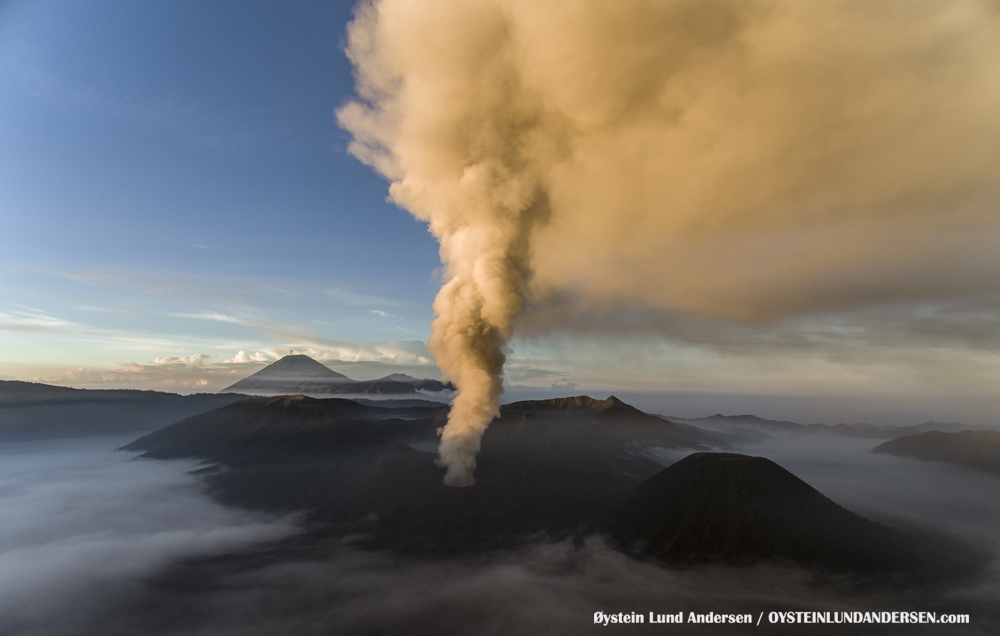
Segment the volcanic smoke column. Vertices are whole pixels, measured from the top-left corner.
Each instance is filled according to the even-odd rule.
[[[539,176],[555,159],[551,131],[542,108],[521,89],[505,21],[492,3],[381,3],[361,5],[349,29],[348,55],[356,67],[358,100],[337,110],[338,122],[355,136],[349,150],[391,180],[391,200],[428,223],[430,231],[437,237],[446,280],[433,305],[436,315],[428,348],[457,391],[440,444],[439,462],[447,468],[446,485],[471,486],[481,436],[498,411],[503,385],[504,346],[511,334],[514,318],[523,311],[528,268],[529,237],[534,226],[545,220],[549,208]]]
[[[455,204],[458,211],[478,210],[481,222],[474,225],[462,223],[441,227],[432,220],[430,226],[440,241],[442,259],[446,266],[447,280],[436,297],[434,307],[436,315],[428,347],[445,374],[457,387],[446,427],[442,430],[438,461],[447,468],[445,484],[455,486],[474,485],[473,473],[482,435],[489,423],[499,412],[499,397],[503,390],[502,378],[505,343],[511,335],[513,321],[523,309],[525,254],[528,229],[545,209],[530,192],[519,192],[524,180],[496,177],[497,168],[480,164],[466,170],[455,186],[467,204]],[[406,200],[406,179],[392,190],[396,200]],[[497,193],[510,196],[497,199]]]
[[[429,215],[432,230],[440,241],[442,261],[446,264],[446,281],[433,303],[436,315],[428,348],[445,374],[457,387],[446,427],[442,430],[439,462],[447,468],[445,483],[454,486],[474,485],[473,473],[482,435],[491,420],[498,414],[499,397],[503,391],[504,346],[511,334],[513,321],[524,307],[527,238],[530,228],[545,212],[544,200],[530,182],[510,176],[506,168],[485,160],[466,169],[454,183],[436,183],[438,188],[458,199],[434,204],[435,215]],[[410,209],[420,209],[421,196],[408,196],[415,179],[405,178],[392,186],[392,196]],[[471,224],[448,214],[452,209],[457,217],[474,211],[478,222]]]
[[[520,290],[524,285],[508,251],[512,235],[469,228],[463,228],[442,238],[442,253],[447,252],[448,278],[433,304],[438,318],[433,322],[429,349],[446,375],[454,382],[458,390],[452,404],[447,426],[442,430],[439,461],[448,468],[444,483],[454,486],[474,485],[473,472],[482,434],[491,420],[498,414],[499,397],[503,390],[502,373],[505,360],[503,348],[511,333],[512,320],[522,309]],[[511,219],[517,219],[517,212],[511,212]]]

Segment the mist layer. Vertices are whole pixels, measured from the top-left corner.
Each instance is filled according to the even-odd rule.
[[[243,550],[252,545],[280,539],[301,532],[294,521],[226,507],[211,500],[196,477],[188,473],[199,465],[194,461],[130,461],[135,454],[111,450],[130,438],[104,438],[81,440],[9,443],[0,448],[0,612],[3,634],[67,634],[107,632],[93,625],[106,608],[135,594],[147,580],[180,561]]]

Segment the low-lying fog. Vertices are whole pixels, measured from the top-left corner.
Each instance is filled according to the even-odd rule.
[[[209,498],[197,478],[189,473],[199,467],[195,461],[131,461],[136,455],[113,450],[132,437],[108,437],[40,442],[19,442],[0,445],[0,634],[41,634],[86,633],[104,609],[134,594],[138,585],[177,561],[238,550],[254,544],[285,537],[299,531],[293,521],[225,507]]]
[[[879,522],[941,530],[979,542],[989,542],[995,550],[1000,548],[1000,503],[997,496],[1000,491],[1000,475],[940,462],[933,462],[869,452],[884,440],[846,437],[835,435],[779,433],[758,441],[745,443],[733,452],[769,458],[844,507]],[[668,466],[688,454],[686,450],[647,449],[646,453]]]
[[[1000,491],[1000,475],[940,462],[927,461],[870,452],[881,440],[821,436],[814,439],[803,436],[785,435],[744,447],[741,452],[769,457],[844,507],[877,521],[900,525],[910,524],[943,530],[976,541],[987,542],[992,550],[1000,549],[1000,503],[997,496]]]
[[[582,545],[534,540],[518,550],[434,561],[357,549],[347,541],[331,545],[329,555],[320,560],[278,560],[261,556],[251,559],[203,558],[252,550],[300,531],[294,521],[224,507],[210,499],[190,472],[199,466],[192,461],[130,461],[134,455],[110,450],[130,440],[105,438],[38,444],[12,444],[0,448],[0,628],[4,635],[149,634],[576,634],[593,628],[593,612],[760,612],[800,610],[835,611],[924,611],[971,614],[969,626],[871,626],[872,634],[1000,634],[1000,576],[994,564],[983,578],[940,586],[870,584],[845,578],[823,579],[792,567],[670,569],[628,558],[593,536]],[[882,522],[946,532],[1000,552],[1000,477],[947,465],[869,453],[880,441],[814,435],[775,437],[743,447],[738,452],[769,457],[845,507]],[[745,633],[749,627],[647,625],[609,628],[618,632]],[[809,626],[809,633],[858,633],[843,626]],[[687,453],[663,452],[658,454],[666,464]],[[801,633],[803,626],[785,626],[786,633]]]

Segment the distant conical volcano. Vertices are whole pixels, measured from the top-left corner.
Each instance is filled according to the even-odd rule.
[[[414,378],[403,374],[394,374],[376,380],[356,381],[327,367],[306,355],[288,355],[250,376],[222,390],[223,393],[240,393],[252,395],[293,395],[297,394],[312,395],[388,395],[411,394],[421,391],[438,392],[454,389],[450,384],[445,384],[438,380]]]
[[[287,355],[250,376],[226,388],[222,392],[292,394],[325,393],[331,384],[351,382],[350,378],[332,370],[306,355]]]

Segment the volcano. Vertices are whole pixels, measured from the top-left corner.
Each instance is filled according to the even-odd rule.
[[[337,398],[318,399],[299,395],[250,399],[178,422],[137,440],[124,448],[162,459],[196,457],[228,468],[205,477],[226,502],[278,511],[309,510],[313,519],[339,531],[370,531],[380,545],[434,553],[497,545],[538,531],[558,536],[590,522],[590,517],[606,501],[629,490],[661,468],[635,445],[635,439],[668,447],[704,448],[710,438],[643,412],[615,398],[596,400],[585,396],[505,405],[483,438],[474,488],[456,489],[442,485],[442,471],[434,462],[439,428],[445,424],[449,406],[425,403],[388,409]]]
[[[762,561],[793,562],[801,565],[868,572],[912,570],[927,571],[941,567],[946,561],[922,539],[878,524],[845,509],[769,459],[736,454],[699,452],[688,456],[642,483],[625,497],[612,524],[612,535],[633,551],[676,564],[708,563],[750,564]],[[952,566],[969,555],[956,553],[949,555]]]
[[[248,377],[222,390],[223,393],[249,393],[302,394],[326,391],[330,385],[352,381],[349,377],[334,371],[306,355],[287,355]]]

